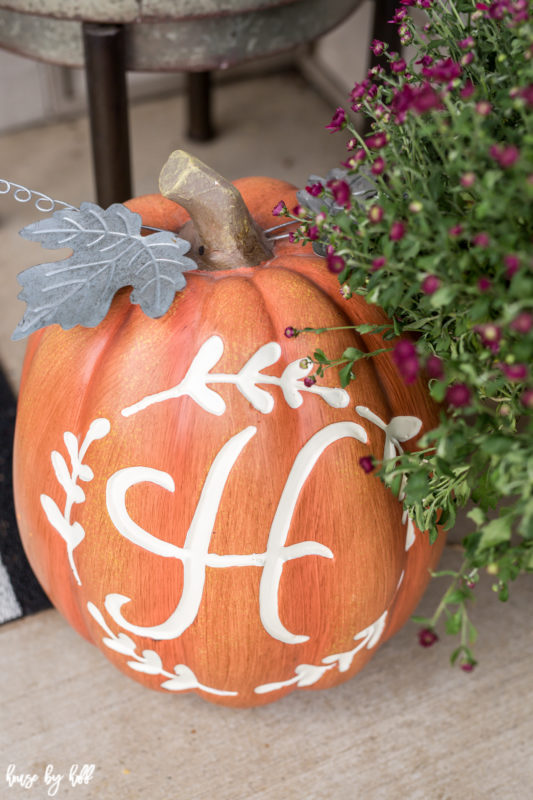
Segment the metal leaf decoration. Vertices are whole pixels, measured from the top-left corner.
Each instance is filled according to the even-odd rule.
[[[198,268],[196,262],[185,256],[191,245],[171,232],[160,232],[144,237],[140,234],[142,223],[140,215],[117,203],[104,210],[94,203],[83,203],[79,210],[70,208],[58,210],[51,217],[29,225],[20,232],[25,239],[39,242],[49,249],[72,248],[73,254],[61,261],[32,266],[19,274],[18,279],[23,288],[18,297],[27,302],[27,309],[12,336],[12,340],[18,340],[43,327],[55,323],[68,330],[77,324],[93,328],[105,318],[117,289],[132,285],[131,302],[139,304],[144,313],[153,318],[163,316],[169,308],[176,293],[186,287],[183,272]]]

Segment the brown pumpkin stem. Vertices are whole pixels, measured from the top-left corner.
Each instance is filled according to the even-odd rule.
[[[162,195],[184,207],[190,213],[193,231],[189,222],[179,234],[190,240],[193,248],[191,256],[196,259],[201,267],[209,269],[224,269],[255,266],[270,258],[272,253],[261,230],[254,222],[238,190],[228,181],[198,159],[184,151],[178,150],[171,154],[160,174],[159,187]]]

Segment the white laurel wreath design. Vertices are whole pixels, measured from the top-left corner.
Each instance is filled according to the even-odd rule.
[[[161,683],[161,687],[171,691],[184,691],[199,689],[205,692],[221,696],[237,696],[239,692],[219,690],[204,685],[199,682],[191,669],[183,664],[175,664],[173,673],[164,669],[162,661],[157,651],[147,649],[143,650],[141,655],[136,652],[137,645],[129,636],[123,633],[116,634],[112,632],[99,609],[92,602],[88,602],[87,607],[90,614],[108,635],[101,640],[110,649],[134,659],[127,662],[128,666],[135,671],[151,675],[160,675],[169,679]]]
[[[68,559],[73,573],[78,585],[82,585],[73,557],[73,551],[85,537],[85,531],[79,522],[71,523],[70,518],[73,505],[83,503],[85,499],[85,492],[77,483],[78,479],[89,483],[94,477],[94,473],[88,465],[82,463],[90,445],[96,440],[104,438],[110,431],[110,421],[102,417],[92,422],[82,444],[78,449],[78,439],[71,431],[64,432],[64,441],[71,463],[70,471],[62,454],[55,450],[51,452],[51,460],[57,480],[64,489],[66,496],[65,508],[62,512],[53,499],[45,494],[40,494],[40,502],[49,522],[58,532],[66,542]]]

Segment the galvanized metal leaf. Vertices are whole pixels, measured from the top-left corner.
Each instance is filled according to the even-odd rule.
[[[197,268],[196,262],[185,256],[191,245],[172,232],[161,232],[141,237],[142,217],[118,203],[105,210],[92,203],[83,203],[79,210],[70,208],[57,211],[50,217],[28,226],[21,231],[23,238],[39,242],[48,249],[72,248],[73,252],[66,260],[33,266],[19,274],[18,279],[23,288],[18,297],[27,303],[26,312],[12,335],[13,340],[21,339],[42,327],[57,323],[67,330],[78,324],[87,327],[94,327],[105,318],[116,291],[125,286],[132,286],[131,302],[139,304],[144,313],[153,318],[163,316],[171,305],[176,292],[185,288],[184,272]]]

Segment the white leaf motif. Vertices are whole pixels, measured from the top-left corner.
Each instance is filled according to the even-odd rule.
[[[295,674],[298,675],[297,687],[306,687],[312,685],[321,679],[328,668],[326,667],[318,666],[307,664],[300,664],[295,669]]]
[[[303,402],[303,398],[301,394],[302,385],[298,385],[298,380],[306,377],[310,372],[313,366],[312,362],[308,364],[304,369],[301,365],[299,361],[295,361],[288,364],[282,374],[280,381],[282,390],[286,401],[289,406],[294,409],[299,408]]]
[[[57,479],[68,496],[72,492],[73,486],[73,482],[68,467],[64,458],[58,451],[54,450],[51,454],[51,460],[54,470]]]
[[[142,653],[142,661],[127,661],[129,667],[136,671],[154,675],[163,673],[163,665],[160,657],[155,651],[146,649]]]
[[[41,505],[50,523],[61,535],[65,540],[65,520],[63,514],[58,507],[54,500],[50,497],[44,494],[41,494],[40,499]]]
[[[199,684],[193,671],[185,665],[179,664],[174,667],[174,669],[176,676],[167,681],[163,682],[160,686],[172,691],[183,691],[198,688]]]
[[[136,646],[134,642],[130,637],[123,633],[120,633],[112,638],[104,637],[102,640],[105,645],[110,649],[122,654],[131,656],[135,655]]]
[[[78,441],[72,432],[66,431],[63,437],[66,448],[68,453],[70,457],[72,469],[75,470],[79,463],[78,446]]]
[[[105,418],[96,418],[90,425],[84,444],[86,445],[85,449],[87,449],[88,445],[94,441],[104,438],[109,433],[111,428],[110,421]]]
[[[389,436],[400,442],[408,441],[417,435],[421,429],[422,425],[422,420],[417,417],[411,416],[396,416],[398,417],[393,417],[387,426],[387,432]]]

